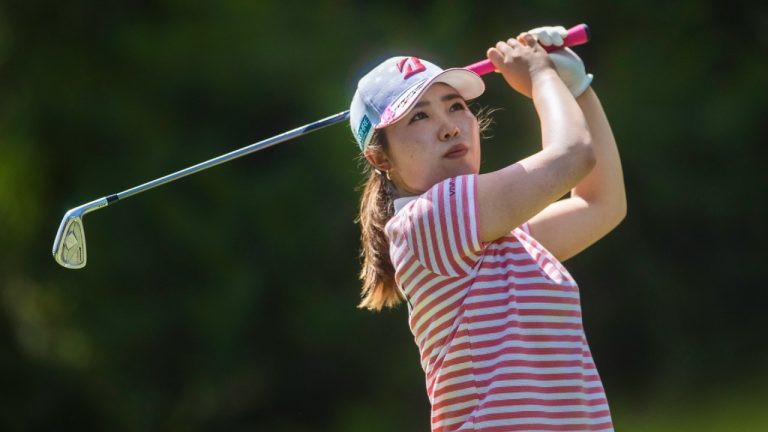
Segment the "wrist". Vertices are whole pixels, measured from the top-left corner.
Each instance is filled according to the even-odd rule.
[[[576,84],[567,84],[569,89],[575,98],[577,98],[584,94],[586,90],[590,88],[591,83],[593,79],[593,74],[586,74],[583,78],[580,83]]]
[[[546,66],[548,67],[540,68],[531,72],[531,84],[534,86],[539,83],[547,82],[551,80],[562,81],[555,68],[550,66]]]
[[[580,96],[592,82],[593,76],[586,73],[583,61],[570,49],[564,48],[550,53],[549,56],[553,62],[557,72],[574,97]]]

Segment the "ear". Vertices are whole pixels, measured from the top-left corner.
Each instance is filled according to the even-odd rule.
[[[365,157],[373,167],[380,171],[385,172],[389,171],[392,167],[392,163],[385,153],[379,150],[366,149],[364,153]]]

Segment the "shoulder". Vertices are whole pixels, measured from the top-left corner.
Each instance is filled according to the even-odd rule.
[[[442,226],[459,223],[463,225],[476,223],[475,193],[476,189],[476,175],[462,175],[447,178],[435,184],[428,190],[421,194],[396,198],[393,203],[394,209],[394,214],[387,225],[387,231],[397,228],[406,229],[411,225],[417,223]]]
[[[476,207],[474,201],[474,174],[444,179],[423,194],[396,201],[396,214],[387,224],[386,231],[395,256],[411,251],[420,263],[435,273],[446,275],[459,275],[469,273],[480,256],[484,246],[478,237]]]

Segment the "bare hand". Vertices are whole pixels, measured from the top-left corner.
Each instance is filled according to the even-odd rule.
[[[547,53],[530,33],[522,33],[516,38],[511,38],[505,42],[498,42],[496,46],[488,49],[487,56],[513,89],[530,98],[532,94],[532,79],[535,75],[544,71],[553,69],[553,64]]]

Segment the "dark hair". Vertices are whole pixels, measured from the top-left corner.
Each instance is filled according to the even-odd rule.
[[[385,307],[394,307],[405,298],[394,281],[395,270],[390,258],[388,239],[383,229],[394,214],[394,200],[397,196],[397,190],[393,183],[382,173],[378,171],[362,156],[364,171],[368,175],[362,190],[359,215],[356,221],[361,224],[361,255],[363,262],[359,276],[362,282],[362,299],[358,307],[379,311]],[[386,154],[388,145],[385,131],[383,129],[375,132],[366,148]],[[479,125],[480,133],[483,138],[492,123],[492,109],[483,108],[478,110],[476,115]]]

